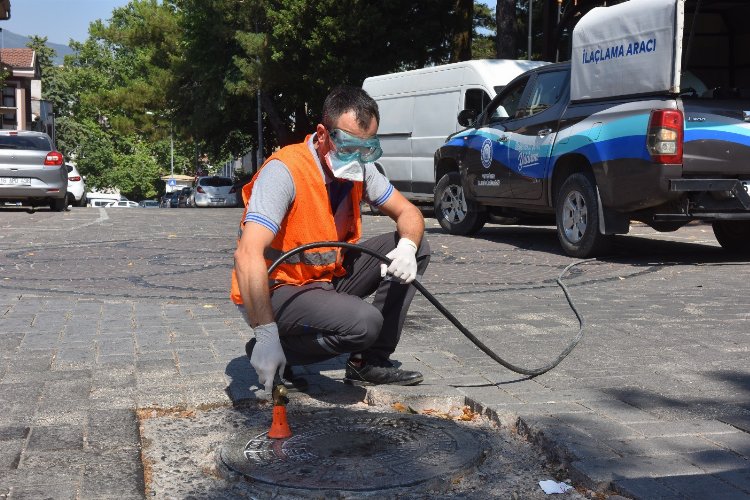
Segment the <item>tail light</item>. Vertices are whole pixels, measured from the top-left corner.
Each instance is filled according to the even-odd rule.
[[[62,154],[56,151],[51,152],[47,153],[44,163],[45,166],[59,166],[63,164],[63,158]]]
[[[683,144],[684,122],[682,111],[669,109],[667,110],[656,110],[652,111],[648,127],[647,136],[647,148],[652,157],[653,161],[660,164],[678,164],[683,162]]]
[[[197,192],[200,193],[205,194],[205,192],[202,187],[198,186],[196,189]]]
[[[229,192],[231,194],[236,193],[236,188],[234,187],[232,187]]]
[[[81,180],[81,177],[79,176],[71,176],[68,178],[70,182],[71,181],[76,182]]]

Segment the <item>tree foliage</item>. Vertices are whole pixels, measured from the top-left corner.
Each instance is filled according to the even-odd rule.
[[[76,54],[67,57],[63,68],[44,63],[44,97],[52,102],[57,116],[58,144],[66,157],[75,160],[90,185],[97,187],[115,186],[135,197],[150,197],[163,187],[159,177],[169,172],[169,135],[175,137],[175,173],[195,173],[197,153],[207,154],[212,164],[257,148],[258,102],[262,103],[265,155],[277,147],[300,139],[318,123],[322,101],[333,86],[340,84],[360,85],[367,76],[428,66],[473,57],[495,57],[497,25],[504,36],[510,30],[517,44],[523,35],[523,16],[529,0],[498,0],[498,16],[484,4],[468,0],[265,0],[135,0],[113,11],[110,20],[91,23],[87,41],[70,43]],[[41,61],[52,61],[44,37],[31,39]],[[503,57],[516,58],[515,49],[510,47]],[[510,20],[509,7],[515,12]]]

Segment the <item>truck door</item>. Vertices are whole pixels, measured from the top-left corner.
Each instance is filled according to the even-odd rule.
[[[508,160],[506,123],[511,120],[522,102],[529,77],[523,77],[507,86],[490,104],[480,117],[478,126],[467,138],[467,154],[464,162],[466,187],[478,198],[492,199],[497,198],[510,198],[512,194],[509,182],[510,174]]]
[[[568,70],[563,69],[555,71],[538,72],[528,85],[526,102],[524,106],[518,109],[514,118],[505,122],[508,148],[509,183],[511,187],[513,198],[517,199],[536,200],[541,199],[544,189],[544,184],[548,174],[550,155],[557,132],[558,122],[567,99],[562,98],[568,91]]]

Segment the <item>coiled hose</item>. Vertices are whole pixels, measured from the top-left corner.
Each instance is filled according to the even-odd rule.
[[[411,284],[431,303],[463,334],[482,351],[495,361],[504,367],[516,373],[533,377],[546,373],[555,367],[576,347],[583,335],[585,321],[575,306],[566,287],[562,282],[562,278],[569,270],[575,266],[594,259],[588,259],[575,262],[565,267],[556,280],[556,282],[563,292],[569,305],[579,322],[579,329],[576,335],[561,353],[550,363],[541,367],[533,369],[526,368],[515,365],[503,359],[483,343],[473,334],[428,291],[419,281],[415,280]],[[268,271],[269,275],[279,265],[290,257],[310,249],[322,247],[337,247],[351,249],[368,254],[387,264],[391,264],[391,259],[371,249],[355,244],[343,242],[326,241],[302,245],[283,254],[270,266]]]

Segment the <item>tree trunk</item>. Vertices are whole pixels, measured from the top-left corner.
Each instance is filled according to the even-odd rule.
[[[474,0],[456,0],[455,8],[456,18],[456,27],[453,42],[453,50],[451,62],[465,61],[471,59],[471,49],[473,26],[473,20]]]
[[[515,31],[516,17],[516,4],[515,0],[497,0],[496,9],[496,22],[497,26],[496,49],[496,57],[500,59],[517,59],[517,51]]]
[[[294,143],[294,139],[289,130],[289,124],[283,120],[276,109],[275,105],[265,92],[261,92],[261,97],[263,110],[267,115],[270,123],[279,145],[282,147]],[[267,146],[266,140],[263,144]]]

